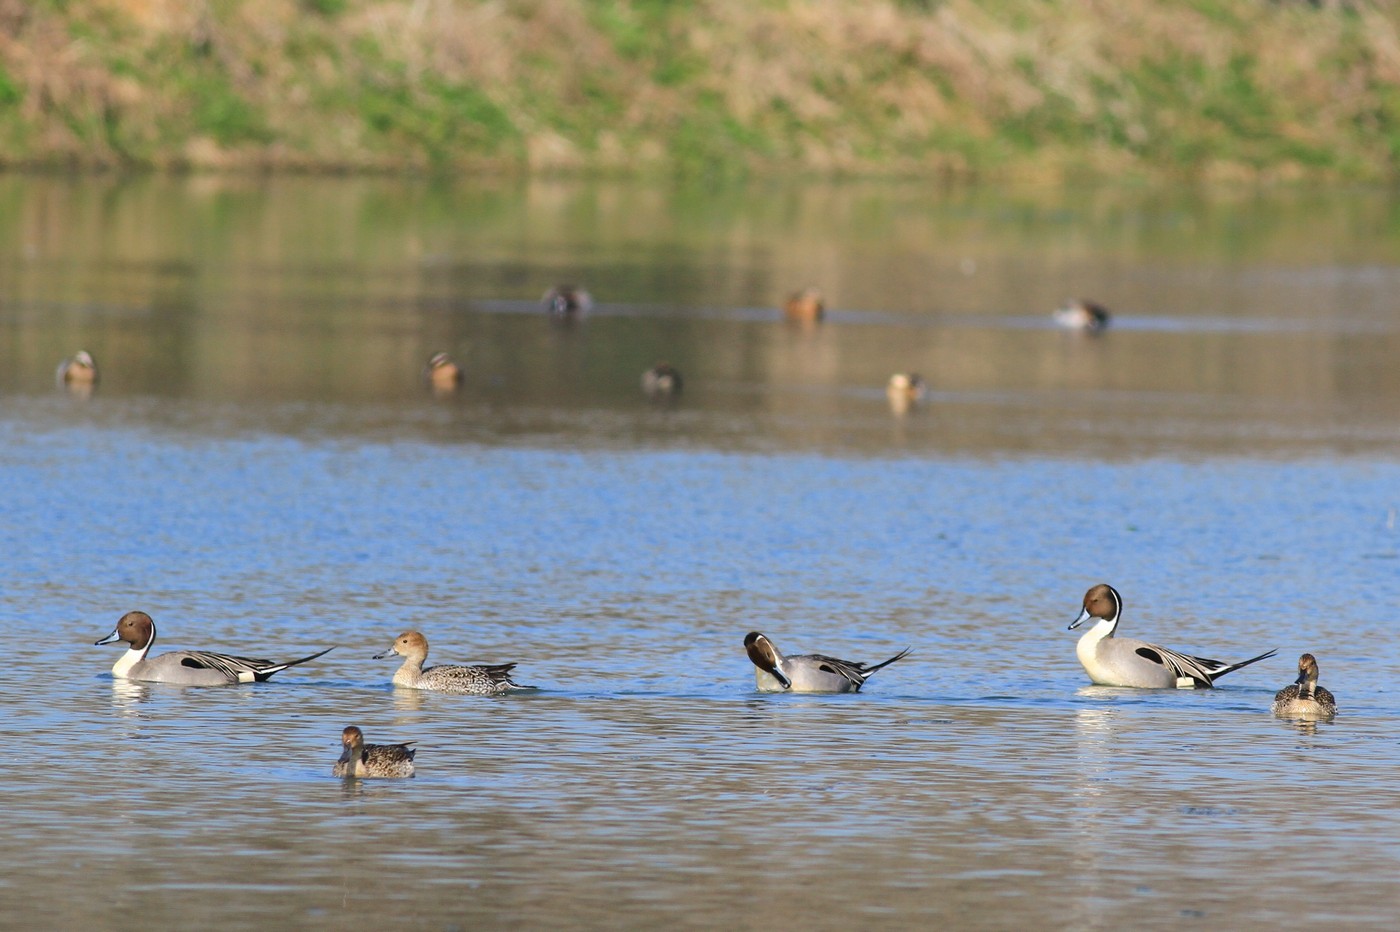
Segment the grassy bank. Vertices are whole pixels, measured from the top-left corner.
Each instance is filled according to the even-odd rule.
[[[0,0],[0,160],[3,164],[224,168],[273,166],[325,169],[761,174],[789,172],[1054,178],[1107,175],[1393,179],[1400,170],[1400,5],[1390,0],[1322,3],[1257,0],[1053,0],[779,0],[732,3],[727,0],[243,0]]]

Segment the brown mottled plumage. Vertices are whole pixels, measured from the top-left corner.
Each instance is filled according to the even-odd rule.
[[[392,681],[395,685],[425,690],[474,695],[498,695],[514,690],[535,688],[515,683],[509,675],[516,663],[463,666],[446,664],[423,669],[429,650],[427,638],[419,631],[406,631],[397,637],[388,649],[374,655],[374,659],[381,659],[396,654],[403,656],[405,661],[396,672]]]
[[[1319,670],[1316,660],[1310,653],[1304,653],[1298,660],[1299,674],[1296,681],[1278,692],[1272,706],[1272,714],[1293,718],[1332,718],[1337,712],[1335,697],[1325,688],[1317,685]]]
[[[333,768],[333,775],[339,777],[382,778],[404,778],[413,776],[415,751],[408,744],[366,745],[360,728],[352,725],[345,728],[342,735],[343,753]]]

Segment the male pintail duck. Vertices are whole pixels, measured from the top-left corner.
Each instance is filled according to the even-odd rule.
[[[65,386],[80,385],[92,386],[98,382],[98,370],[94,359],[90,353],[84,350],[79,350],[75,355],[62,361],[57,368],[55,375],[58,383]]]
[[[498,695],[514,690],[535,688],[514,683],[509,675],[516,663],[465,666],[455,665],[441,665],[423,669],[429,649],[426,637],[418,631],[407,631],[398,636],[389,648],[375,655],[373,659],[382,659],[398,653],[406,658],[391,680],[397,686],[461,694],[484,695]]]
[[[432,356],[428,361],[424,370],[424,378],[432,390],[439,393],[450,393],[460,386],[463,380],[463,370],[446,352],[439,352]]]
[[[822,655],[784,656],[766,636],[757,632],[751,632],[743,639],[746,652],[756,668],[756,686],[760,691],[769,692],[843,693],[856,692],[873,673],[905,657],[909,652],[908,648],[888,659],[872,666]]]
[[[649,397],[658,399],[674,396],[680,393],[682,388],[682,380],[681,373],[675,367],[668,363],[662,362],[644,372],[641,379],[641,386],[644,393]]]
[[[887,384],[886,393],[892,409],[897,413],[903,413],[923,400],[927,393],[927,383],[918,373],[904,373],[900,372],[891,376]]]
[[[343,752],[333,768],[333,775],[337,777],[384,778],[405,778],[414,776],[414,757],[416,752],[409,744],[365,745],[361,729],[353,725],[345,728],[342,735]]]
[[[171,651],[147,660],[147,655],[154,643],[156,635],[153,619],[144,611],[131,611],[122,616],[113,632],[94,644],[103,645],[121,641],[130,646],[111,669],[114,677],[132,680],[188,685],[223,685],[264,681],[276,673],[322,656],[332,648],[293,661],[278,663],[205,651]]]
[[[1291,718],[1330,719],[1336,715],[1337,709],[1335,698],[1329,690],[1318,685],[1319,669],[1315,657],[1308,652],[1300,656],[1298,664],[1299,672],[1296,682],[1279,691],[1276,695],[1272,707],[1273,714]]]
[[[783,305],[783,311],[785,318],[791,321],[810,323],[822,321],[825,312],[824,297],[821,291],[815,287],[808,287],[788,296]]]
[[[1065,328],[1092,333],[1099,333],[1109,325],[1111,313],[1102,305],[1092,301],[1081,299],[1072,299],[1052,313],[1056,323]]]
[[[550,289],[544,294],[542,302],[546,310],[552,317],[560,319],[573,319],[584,315],[592,310],[593,302],[590,294],[584,289],[571,285],[560,284]]]
[[[1078,658],[1094,684],[1107,686],[1150,688],[1195,687],[1211,687],[1215,680],[1233,671],[1275,655],[1274,649],[1239,663],[1229,663],[1188,655],[1136,639],[1113,637],[1121,617],[1122,599],[1117,590],[1106,584],[1099,584],[1089,589],[1084,597],[1082,613],[1068,627],[1072,630],[1090,619],[1097,622],[1079,639],[1076,650]]]

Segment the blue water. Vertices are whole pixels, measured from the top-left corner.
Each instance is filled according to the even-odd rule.
[[[278,275],[252,281],[219,256],[195,257],[192,294],[130,314],[131,268],[95,265],[94,297],[71,297],[69,277],[41,275],[0,304],[5,369],[0,376],[0,601],[11,665],[0,686],[6,748],[0,915],[24,927],[813,927],[1144,928],[1393,925],[1400,827],[1394,796],[1400,491],[1395,324],[1377,309],[1389,278],[1363,263],[1343,284],[1370,297],[1340,310],[1313,300],[1338,277],[1265,263],[1223,272],[1230,295],[1253,283],[1298,305],[1173,312],[1189,274],[1169,274],[1160,298],[1096,341],[1058,333],[992,285],[928,311],[858,299],[814,332],[787,328],[710,253],[712,301],[638,282],[579,328],[554,328],[500,279],[462,284],[465,299],[438,301],[438,279],[374,275],[365,295],[293,254]],[[1088,686],[1068,630],[1086,588],[1103,580],[1124,593],[1124,633],[1225,660],[1280,651],[1202,691],[1131,691]],[[111,680],[119,648],[93,646],[128,609],[154,615],[161,649],[193,647],[285,660],[334,646],[327,656],[248,688],[176,688]],[[874,662],[912,648],[854,696],[758,695],[741,640],[756,629],[784,647]],[[533,692],[488,700],[392,689],[393,661],[370,659],[407,628],[427,633],[434,662],[512,662]],[[418,775],[410,781],[344,782],[329,776],[347,723],[376,741],[416,741]],[[1304,650],[1315,654],[1343,712],[1332,724],[1280,722],[1267,709]],[[94,348],[105,375],[92,399],[68,398],[49,381],[58,353]],[[639,397],[637,374],[664,352],[688,374],[680,403],[658,407]],[[443,345],[469,361],[459,395],[433,399],[417,381],[423,359]],[[900,417],[884,401],[887,373],[916,366],[934,383],[928,403]],[[1157,260],[1136,256],[1126,276],[1148,295]],[[340,298],[306,302],[330,278]]]

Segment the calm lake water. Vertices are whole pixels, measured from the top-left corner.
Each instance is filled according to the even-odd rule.
[[[1400,910],[1400,650],[1394,637],[1400,593],[1400,199],[1377,191],[940,190],[902,185],[756,186],[722,193],[577,183],[441,185],[374,179],[71,179],[0,176],[0,561],[12,669],[4,680],[0,926],[42,928],[344,927],[467,928],[1134,928],[1393,927]],[[1089,687],[1067,630],[1086,588],[1103,580],[1125,595],[1124,633],[1225,660],[1280,650],[1208,691],[1135,691]],[[91,645],[135,607],[155,616],[162,648],[196,647],[286,660],[334,645],[328,656],[253,687],[192,689],[113,681],[118,648]],[[851,697],[758,695],[741,639],[753,629],[793,652],[816,650],[870,662],[913,648]],[[490,700],[394,690],[378,653],[407,628],[425,631],[437,662],[513,662],[538,692]],[[331,778],[342,727],[354,723],[373,741],[417,741],[418,777],[404,782]],[[1314,727],[1275,719],[1267,711],[1304,650],[1315,653],[1343,714]],[[1115,322],[1097,339],[1055,329],[1049,310],[1080,293],[1111,305]],[[544,289],[565,279],[587,285],[598,307],[575,326],[553,325],[538,307]],[[784,324],[775,308],[788,291],[819,284],[833,312],[816,328]],[[89,399],[56,388],[54,365],[84,347],[104,373]],[[686,375],[680,401],[659,406],[641,397],[640,372],[664,357]],[[438,399],[420,384],[423,361],[441,349],[465,364],[461,391]],[[892,412],[883,385],[899,369],[924,373],[931,396],[912,412]]]

